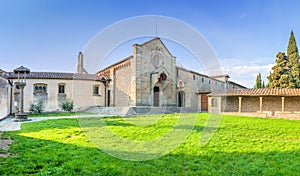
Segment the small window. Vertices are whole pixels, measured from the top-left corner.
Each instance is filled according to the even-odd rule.
[[[195,80],[195,75],[193,75],[193,80]]]
[[[202,82],[204,82],[204,78],[202,76]]]
[[[216,87],[217,86],[217,82],[215,82]]]
[[[100,86],[98,85],[94,85],[93,90],[93,95],[100,95],[99,92],[99,90]]]
[[[59,84],[58,87],[58,93],[63,94],[65,94],[65,84]]]
[[[211,107],[217,107],[217,99],[216,98],[212,98],[211,101]]]
[[[209,85],[211,83],[210,79],[209,81]]]

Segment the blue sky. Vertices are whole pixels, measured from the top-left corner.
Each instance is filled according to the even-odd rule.
[[[300,2],[289,0],[284,1],[276,0],[227,0],[209,1],[205,0],[189,1],[179,1],[175,0],[169,1],[153,0],[125,1],[59,0],[0,0],[1,4],[0,9],[0,68],[9,71],[20,65],[25,65],[33,71],[54,71],[71,72],[75,70],[78,52],[82,50],[93,36],[106,27],[122,19],[144,15],[163,15],[181,20],[194,27],[207,39],[218,55],[225,72],[230,74],[232,80],[250,87],[254,85],[256,73],[261,72],[265,78],[274,62],[276,54],[280,51],[286,52],[290,31],[293,29],[297,42],[300,38]],[[189,56],[179,51],[170,50],[183,65],[189,65],[189,60],[180,58]],[[132,51],[130,43],[130,51],[124,53],[124,58]]]

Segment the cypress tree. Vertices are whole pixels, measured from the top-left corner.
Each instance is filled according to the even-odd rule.
[[[291,32],[288,45],[287,51],[287,55],[289,62],[288,61],[288,66],[290,70],[289,87],[293,88],[294,87],[300,87],[300,72],[299,55],[298,50],[296,42],[293,31],[291,31]]]
[[[288,60],[287,56],[283,52],[279,52],[276,56],[277,57],[276,61],[276,65],[272,67],[272,71],[271,71],[269,76],[268,77],[268,87],[271,88],[283,88],[290,87],[289,75]]]
[[[256,78],[256,83],[254,87],[255,88],[262,88],[262,85],[261,74],[259,73]]]

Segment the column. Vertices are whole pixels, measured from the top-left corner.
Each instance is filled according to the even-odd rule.
[[[285,97],[281,97],[282,101],[282,112],[284,112],[284,103]]]
[[[259,113],[262,113],[262,101],[263,97],[259,97],[260,101],[260,108],[259,106],[260,110],[259,108]]]
[[[20,85],[20,97],[18,98],[20,98],[19,102],[20,106],[19,110],[19,114],[24,114],[24,107],[23,109],[24,105],[24,86]]]
[[[201,97],[202,99],[202,95],[200,94],[198,94],[198,111],[201,112],[202,110],[202,104],[201,99],[202,101]],[[210,107],[209,105],[208,107]],[[210,110],[209,109],[209,111],[210,111]]]
[[[239,99],[239,111],[237,112],[241,113],[242,107],[242,97],[238,97]]]

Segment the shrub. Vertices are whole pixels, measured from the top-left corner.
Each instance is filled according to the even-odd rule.
[[[72,100],[68,99],[64,100],[66,101],[61,102],[61,105],[60,105],[62,109],[62,110],[70,112],[73,110],[74,105]]]
[[[40,114],[44,109],[44,105],[43,101],[40,100],[40,101],[33,103],[30,104],[30,106],[29,110],[31,114]]]

